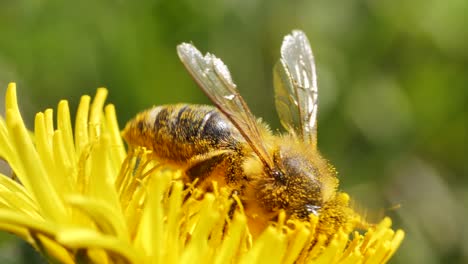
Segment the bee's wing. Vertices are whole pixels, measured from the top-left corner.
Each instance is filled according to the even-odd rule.
[[[317,137],[317,113],[318,99],[317,80],[314,59],[309,42],[305,34],[301,31],[296,30],[284,38],[281,49],[281,57],[274,69],[274,78],[275,98],[276,108],[282,124],[288,132],[294,134],[314,147],[316,147]]]
[[[183,43],[177,46],[178,55],[186,68],[204,92],[222,113],[232,122],[265,165],[271,170],[273,167],[273,163],[266,150],[258,128],[256,119],[251,113],[247,105],[236,89],[236,85],[233,82],[229,71],[225,64],[220,59],[209,53],[204,56],[192,45],[187,43]]]

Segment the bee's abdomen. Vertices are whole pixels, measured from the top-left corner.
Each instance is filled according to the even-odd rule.
[[[151,150],[159,157],[176,162],[184,162],[194,156],[218,149],[230,149],[235,150],[238,145],[240,137],[238,131],[226,117],[214,107],[199,105],[178,104],[176,105],[158,106],[141,113],[127,124],[123,132],[123,136],[127,143],[131,145],[143,146]]]

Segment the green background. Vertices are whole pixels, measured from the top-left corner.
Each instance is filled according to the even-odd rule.
[[[373,220],[389,214],[394,220],[394,226],[405,229],[407,237],[391,263],[468,263],[468,231],[466,227],[468,196],[467,181],[468,163],[468,0],[418,0],[280,1],[276,0],[224,1],[195,0],[175,1],[94,1],[2,0],[0,4],[0,85],[2,98],[8,82],[17,82],[21,108],[30,128],[35,113],[49,107],[55,107],[60,99],[69,99],[73,112],[82,94],[95,94],[95,88],[104,86],[109,89],[109,101],[116,105],[121,127],[139,111],[154,105],[182,102],[209,103],[179,62],[175,49],[179,42],[192,41],[200,50],[214,52],[228,65],[241,93],[256,115],[265,119],[275,129],[279,128],[273,101],[272,67],[278,58],[282,37],[293,29],[302,29],[309,37],[316,59],[319,83],[319,149],[338,169],[342,189],[350,193],[358,206]],[[27,247],[4,235],[0,251],[0,262],[5,263],[27,263],[31,257]]]

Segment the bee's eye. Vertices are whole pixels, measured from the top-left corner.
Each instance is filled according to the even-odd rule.
[[[313,214],[316,216],[318,216],[319,212],[320,206],[308,204],[306,204],[305,207],[305,209],[308,214],[308,215]]]
[[[283,172],[279,170],[274,170],[272,173],[272,175],[275,179],[284,184],[286,182],[286,178]]]

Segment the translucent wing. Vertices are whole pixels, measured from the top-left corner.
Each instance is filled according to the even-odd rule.
[[[273,163],[266,150],[257,125],[256,119],[251,113],[245,102],[239,94],[235,84],[233,82],[229,71],[225,64],[218,58],[213,55],[208,53],[204,56],[192,45],[187,43],[183,43],[177,46],[178,55],[186,68],[204,92],[217,107],[234,125],[239,131],[268,169],[273,169]]]
[[[274,78],[275,98],[276,108],[282,124],[288,132],[294,134],[308,143],[315,147],[317,143],[317,124],[316,119],[317,113],[318,99],[317,80],[314,59],[308,39],[302,31],[295,30],[284,38],[281,49],[281,57],[274,69]]]

